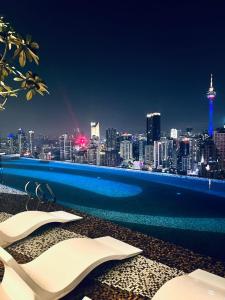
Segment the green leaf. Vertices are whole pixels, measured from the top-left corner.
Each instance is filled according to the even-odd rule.
[[[18,74],[19,74],[21,78],[26,79],[26,78],[20,71],[16,70]]]
[[[23,79],[18,77],[16,77],[12,80],[17,81],[23,81]]]
[[[37,89],[36,88],[36,93],[37,91],[40,95],[44,96],[44,93],[41,91]]]
[[[39,58],[33,51],[28,48],[27,51],[32,58],[38,66],[39,63]]]
[[[22,49],[23,48],[19,47],[14,51],[14,55],[13,58],[14,58],[19,54]]]
[[[26,88],[26,81],[23,81],[21,84],[21,88]]]
[[[28,101],[32,99],[33,95],[32,90],[31,90],[27,92],[26,97],[26,98]]]
[[[26,63],[26,56],[24,51],[22,50],[19,55],[19,62],[21,67],[24,67]]]

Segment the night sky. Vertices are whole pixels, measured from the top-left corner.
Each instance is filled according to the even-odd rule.
[[[0,112],[0,134],[15,132],[17,128],[33,129],[37,132],[54,135],[70,132],[77,127],[89,134],[89,121],[100,121],[102,135],[107,127],[114,127],[121,131],[140,132],[145,130],[145,113],[157,111],[162,113],[162,129],[194,127],[196,130],[207,129],[208,103],[205,94],[209,86],[210,73],[214,74],[217,97],[215,105],[215,126],[222,126],[225,120],[225,1],[140,1],[116,1],[78,0],[70,1],[1,1],[0,14],[4,15],[17,31],[23,34],[30,33],[40,46],[40,66],[28,65],[28,68],[33,69],[43,77],[49,87],[51,95],[43,97],[39,96],[28,102],[22,98],[9,100],[6,112]]]

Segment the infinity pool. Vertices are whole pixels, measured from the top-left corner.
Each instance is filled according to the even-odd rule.
[[[113,221],[128,227],[145,233],[192,249],[207,255],[225,259],[225,181],[212,180],[210,187],[207,179],[192,178],[188,177],[119,169],[58,162],[45,162],[38,160],[21,158],[16,160],[2,161],[2,183],[23,190],[26,182],[32,179],[36,181],[50,184],[53,189],[59,204],[91,214],[95,216]]]

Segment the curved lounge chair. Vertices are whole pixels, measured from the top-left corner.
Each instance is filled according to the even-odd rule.
[[[223,278],[213,274],[200,269],[198,269],[193,272],[189,274],[174,278],[166,283],[160,288],[152,299],[153,300],[213,300],[225,300],[225,278]]]
[[[112,260],[120,260],[134,256],[143,251],[111,237],[108,236],[94,239],[84,238],[75,238],[66,240],[58,243],[43,253],[37,258],[26,264],[18,264],[9,253],[0,247],[0,260],[4,263],[5,269],[4,277],[0,286],[0,300],[54,300],[59,299],[64,296],[76,287],[88,273],[89,273],[96,267],[104,262]]]
[[[56,222],[64,223],[82,219],[82,217],[69,213],[62,211],[47,212],[41,211],[27,211],[16,214],[5,221],[0,224],[0,246],[5,247],[19,240],[24,238],[41,226],[49,223]]]

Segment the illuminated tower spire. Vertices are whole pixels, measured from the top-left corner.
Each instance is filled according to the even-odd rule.
[[[213,115],[214,105],[214,101],[216,97],[216,92],[213,86],[213,75],[211,74],[210,86],[208,91],[207,94],[207,98],[209,101],[209,118],[208,133],[211,138],[213,134]]]

